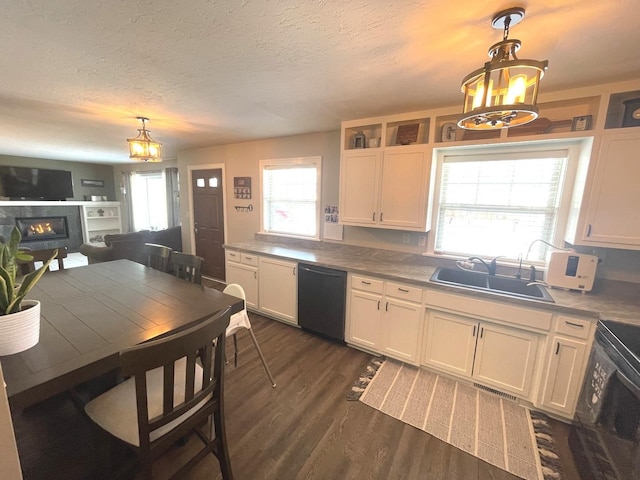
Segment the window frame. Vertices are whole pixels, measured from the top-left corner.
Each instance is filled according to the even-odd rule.
[[[260,234],[302,239],[320,241],[321,237],[321,227],[322,181],[322,156],[314,156],[312,157],[301,157],[274,159],[264,159],[259,161],[260,206]],[[286,167],[315,166],[316,170],[316,195],[315,218],[315,228],[316,232],[314,236],[299,235],[283,232],[274,232],[265,230],[264,219],[265,210],[264,191],[264,170],[271,166],[280,167]]]
[[[592,138],[585,138],[499,144],[468,147],[463,146],[439,148],[434,150],[435,163],[433,185],[433,198],[430,230],[425,255],[441,258],[462,259],[467,257],[448,253],[443,253],[435,250],[439,217],[442,176],[445,157],[450,156],[462,156],[513,155],[531,153],[538,155],[542,152],[549,151],[567,150],[567,163],[562,183],[559,187],[560,197],[555,224],[554,233],[551,243],[556,246],[563,247],[565,235],[569,224],[575,195],[574,189],[579,168],[585,158],[589,157],[591,153]],[[525,259],[527,246],[523,246],[522,256],[526,263],[540,266],[544,265],[544,261]],[[502,263],[517,263],[518,259],[506,257],[502,259]]]

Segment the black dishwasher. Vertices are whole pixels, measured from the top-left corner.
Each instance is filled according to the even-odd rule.
[[[346,290],[346,272],[322,267],[299,263],[298,268],[298,324],[303,329],[337,341],[344,342],[344,329]]]

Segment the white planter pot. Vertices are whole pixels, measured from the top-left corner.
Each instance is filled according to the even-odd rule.
[[[35,300],[23,300],[22,305],[22,310],[16,313],[0,316],[0,356],[9,355],[21,352],[30,348],[37,344],[39,340],[40,328],[40,313],[41,309],[40,302]]]

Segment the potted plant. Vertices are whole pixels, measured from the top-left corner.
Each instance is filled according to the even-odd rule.
[[[32,347],[39,341],[40,321],[40,302],[36,300],[27,300],[25,297],[42,276],[51,262],[57,254],[57,249],[51,258],[38,269],[25,275],[19,284],[16,281],[20,261],[27,262],[34,259],[28,253],[20,250],[21,233],[15,226],[8,242],[0,241],[0,356],[17,353]]]

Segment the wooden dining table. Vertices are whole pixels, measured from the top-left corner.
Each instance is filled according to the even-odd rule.
[[[216,290],[192,283],[128,260],[116,260],[76,268],[47,272],[29,294],[28,298],[41,301],[41,322],[40,339],[37,345],[21,353],[0,357],[10,404],[13,411],[20,410],[119,368],[119,352],[124,348],[187,328],[229,306],[232,314],[242,310],[244,301]]]

